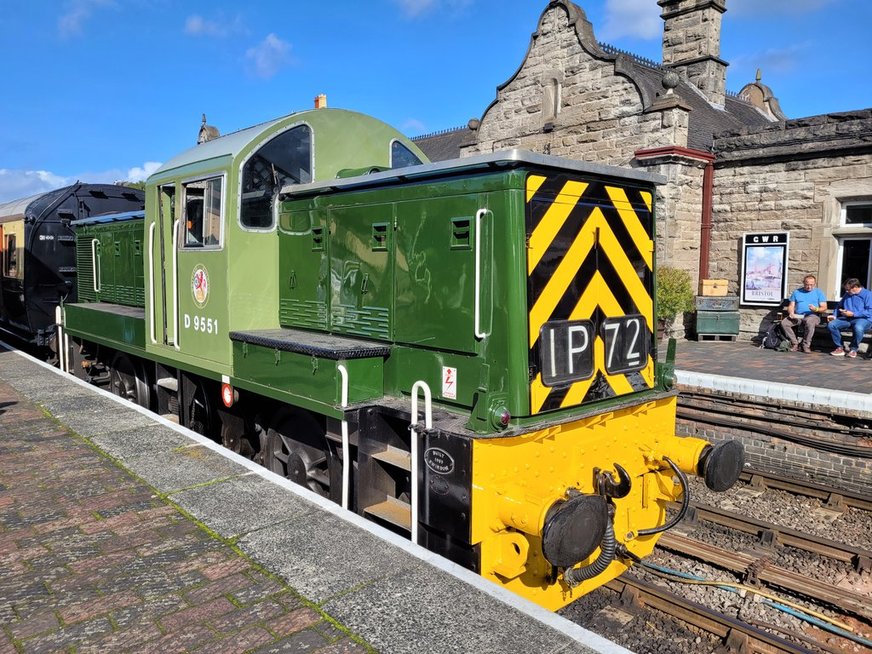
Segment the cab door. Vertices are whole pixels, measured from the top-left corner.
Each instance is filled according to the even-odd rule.
[[[161,185],[157,189],[157,207],[154,220],[149,222],[147,235],[150,276],[147,304],[150,308],[148,344],[152,346],[174,348],[177,335],[174,294],[176,274],[175,268],[177,235],[179,222],[176,212],[176,185],[172,183]]]
[[[223,245],[225,208],[225,175],[218,175],[187,181],[182,184],[179,210],[180,218],[175,228],[175,292],[172,310],[176,331],[175,348],[184,354],[218,363],[229,364],[227,312],[227,261]]]

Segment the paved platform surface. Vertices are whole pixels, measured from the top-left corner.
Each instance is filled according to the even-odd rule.
[[[623,653],[627,651],[347,512],[200,437],[16,353],[0,351],[0,654],[50,652],[306,652],[329,653],[386,652],[438,652]]]
[[[796,352],[781,352],[759,348],[749,342],[677,341],[676,369],[767,382],[774,382],[853,393],[872,394],[872,360],[829,356],[829,350],[808,353]]]

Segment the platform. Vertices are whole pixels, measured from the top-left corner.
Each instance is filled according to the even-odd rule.
[[[627,654],[626,650],[348,512],[200,436],[16,352],[0,351],[0,653],[74,650],[80,652],[253,652],[381,653],[510,652]]]
[[[728,342],[682,341],[677,342],[676,362],[677,380],[680,388],[701,388],[745,394],[771,400],[780,400],[843,409],[855,414],[872,413],[872,360],[831,356],[828,350],[810,352],[782,352],[760,348],[747,341]]]

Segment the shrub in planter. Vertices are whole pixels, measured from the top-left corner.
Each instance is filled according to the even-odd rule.
[[[679,315],[694,310],[694,295],[691,276],[687,271],[670,267],[658,267],[656,274],[656,317],[659,329],[667,329]]]

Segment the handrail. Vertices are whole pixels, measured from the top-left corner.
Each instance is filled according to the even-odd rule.
[[[65,357],[66,353],[64,346],[64,338],[65,334],[63,324],[63,310],[60,304],[56,307],[55,314],[56,328],[55,333],[56,343],[58,351],[58,363],[59,369],[63,372],[68,372],[67,363]]]
[[[93,265],[92,275],[93,289],[95,293],[100,293],[100,288],[98,284],[98,274],[99,264],[97,256],[97,246],[99,243],[99,239],[91,239],[92,267]]]
[[[432,430],[432,396],[429,386],[423,381],[419,380],[413,384],[411,391],[412,395],[411,420],[410,427],[411,437],[411,539],[413,543],[418,544],[418,500],[419,492],[418,475],[419,467],[418,444],[419,434],[415,428],[418,423],[418,391],[423,389],[425,400],[425,429]]]
[[[172,239],[173,237],[173,278],[172,287],[174,327],[174,349],[180,350],[179,318],[178,275],[178,237],[180,224],[180,220],[175,220],[173,226]]]
[[[350,477],[350,448],[348,426],[348,422],[343,418],[341,423],[343,464],[342,469],[342,507],[348,510],[349,499]],[[346,409],[348,402],[348,392],[349,378],[347,369],[344,364],[338,364],[337,368],[340,374],[342,382],[341,393],[341,407]]]
[[[154,265],[154,235],[157,225],[156,221],[150,225],[149,232],[148,264],[149,270],[149,286],[150,290],[149,299],[149,305],[151,313],[150,326],[150,338],[152,344],[157,344],[155,323],[156,319],[155,314],[155,292],[154,288],[155,284]]]
[[[474,279],[474,334],[476,339],[483,339],[487,334],[481,331],[481,226],[481,222],[484,216],[488,213],[488,209],[482,208],[477,211],[475,218],[475,234],[474,232],[475,244]]]

